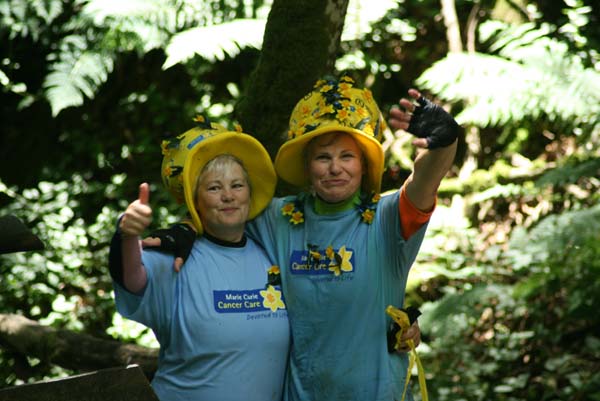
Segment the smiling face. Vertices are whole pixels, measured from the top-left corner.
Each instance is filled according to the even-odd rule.
[[[251,192],[247,174],[242,165],[231,156],[219,156],[206,164],[198,178],[196,188],[196,207],[203,226],[207,233],[217,238],[227,241],[236,242],[242,239],[246,222],[249,214]]]
[[[347,134],[337,132],[316,137],[307,147],[307,169],[313,189],[322,200],[331,203],[338,203],[349,199],[361,186],[364,165],[362,152],[355,140]]]

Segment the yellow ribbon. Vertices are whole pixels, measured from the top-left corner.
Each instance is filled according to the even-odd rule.
[[[428,401],[428,396],[426,384],[425,372],[420,359],[416,351],[415,345],[412,339],[408,339],[406,342],[410,349],[408,369],[407,370],[405,384],[401,400],[404,401],[406,393],[410,380],[411,372],[416,362],[417,367],[419,386],[420,388],[422,401]],[[395,349],[399,349],[403,342],[401,339],[402,335],[410,326],[410,322],[407,314],[402,310],[390,305],[386,309],[386,313],[397,323],[400,329],[396,334],[396,342]]]

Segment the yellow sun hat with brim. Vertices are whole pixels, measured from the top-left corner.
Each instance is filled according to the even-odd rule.
[[[344,76],[338,80],[328,79],[318,80],[312,91],[298,102],[292,112],[289,122],[288,140],[281,146],[276,156],[274,164],[278,176],[289,183],[299,187],[305,187],[310,184],[306,169],[306,147],[312,139],[325,134],[335,132],[346,133],[352,136],[360,147],[367,162],[365,177],[362,184],[365,191],[369,193],[379,193],[384,166],[384,154],[381,142],[383,131],[387,126],[370,90],[353,87],[354,81],[349,76]]]
[[[192,219],[193,224],[199,235],[203,232],[202,224],[195,206],[194,193],[197,176],[207,163],[218,155],[229,154],[241,161],[248,174],[251,191],[251,197],[248,219],[256,217],[269,203],[274,195],[277,177],[268,153],[261,143],[255,138],[239,131],[231,131],[218,124],[210,122],[206,116],[198,116],[195,120],[199,125],[182,134],[163,141],[161,146],[163,154],[163,159],[161,172],[163,183],[179,204],[185,202]]]

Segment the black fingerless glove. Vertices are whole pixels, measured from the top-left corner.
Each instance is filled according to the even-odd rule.
[[[158,246],[145,246],[144,249],[156,249],[175,256],[176,258],[181,257],[185,262],[191,251],[196,237],[196,233],[188,224],[182,223],[178,223],[168,228],[156,230],[150,233],[148,237],[155,237],[161,239],[161,244]]]
[[[441,107],[431,102],[422,96],[417,99],[418,105],[414,111],[407,131],[412,134],[420,138],[425,138],[428,144],[428,148],[431,149],[446,147],[452,144],[458,138],[459,126],[452,116]]]

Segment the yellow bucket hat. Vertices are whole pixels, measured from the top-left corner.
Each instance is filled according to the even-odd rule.
[[[218,124],[212,123],[204,116],[198,116],[195,120],[199,125],[176,137],[164,140],[161,145],[163,156],[161,172],[163,183],[179,204],[185,202],[198,234],[203,232],[202,224],[194,203],[194,186],[198,174],[211,159],[222,154],[229,154],[240,160],[247,171],[251,188],[251,198],[249,212],[249,219],[256,217],[269,203],[274,194],[277,178],[269,154],[260,142],[252,136],[241,132],[231,131]]]
[[[355,139],[367,161],[367,170],[362,184],[365,191],[377,193],[380,191],[382,174],[384,169],[384,153],[380,142],[386,124],[370,90],[353,87],[354,81],[349,76],[344,76],[338,80],[330,79],[317,81],[312,91],[298,102],[292,112],[289,123],[288,139],[280,148],[275,159],[275,169],[280,178],[298,187],[309,186],[309,178],[306,173],[305,150],[309,141],[318,136],[333,132],[341,132],[349,134]]]

